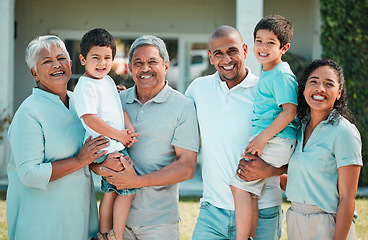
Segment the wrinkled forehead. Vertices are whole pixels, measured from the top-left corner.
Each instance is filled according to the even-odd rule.
[[[52,45],[48,44],[50,45],[45,45],[42,49],[41,47],[39,51],[37,54],[38,59],[41,60],[48,57],[57,56],[64,56],[68,58],[69,60],[69,57],[67,53],[59,46],[55,44]]]
[[[142,60],[159,59],[163,60],[160,54],[159,50],[156,46],[152,45],[143,45],[145,46],[140,46],[135,49],[132,56],[132,61],[137,60]]]

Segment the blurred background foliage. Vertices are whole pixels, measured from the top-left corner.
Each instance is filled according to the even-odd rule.
[[[321,41],[323,49],[323,58],[327,58],[337,61],[344,69],[344,75],[346,80],[348,97],[348,106],[356,119],[356,124],[361,134],[363,146],[363,160],[367,159],[368,155],[368,62],[368,0],[320,0],[322,24],[321,33]],[[368,186],[368,164],[365,164],[361,171],[359,186]]]

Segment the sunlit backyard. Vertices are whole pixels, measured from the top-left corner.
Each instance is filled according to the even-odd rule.
[[[181,240],[190,240],[195,225],[199,210],[199,197],[184,197],[180,199],[181,225]],[[356,226],[357,236],[356,240],[363,240],[368,239],[368,198],[360,198],[356,200],[356,207],[359,217]],[[0,240],[7,240],[6,213],[6,192],[0,192]],[[285,216],[283,222],[282,236],[281,240],[286,240],[286,227]],[[285,201],[282,206],[284,212],[284,216],[287,209],[291,204]],[[101,198],[101,194],[98,193],[97,196],[98,204]]]

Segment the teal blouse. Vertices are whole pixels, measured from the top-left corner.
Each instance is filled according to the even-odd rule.
[[[65,176],[53,182],[49,182],[52,171],[52,162],[73,157],[77,155],[83,143],[84,131],[83,127],[75,111],[71,100],[68,110],[58,96],[35,88],[32,95],[25,100],[16,112],[8,133],[12,153],[8,169],[8,176],[9,180],[6,205],[9,239],[15,240],[64,239],[90,239],[95,236],[99,229],[96,199],[90,171],[88,166]],[[72,93],[68,92],[69,100]]]
[[[350,165],[357,165],[362,166],[361,141],[360,134],[356,127],[346,119],[340,116],[338,119],[332,120],[332,112],[328,119],[320,123],[314,130],[305,146],[303,147],[304,132],[309,119],[304,119],[297,135],[297,144],[294,153],[289,162],[286,195],[290,201],[304,204],[315,205],[327,212],[336,214],[339,204],[338,179],[338,168]]]

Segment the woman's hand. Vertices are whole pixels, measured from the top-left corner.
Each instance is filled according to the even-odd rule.
[[[93,162],[97,158],[102,156],[107,153],[104,151],[98,152],[109,145],[109,140],[101,136],[99,136],[93,139],[92,140],[90,136],[85,142],[85,143],[80,150],[79,154],[75,157],[57,161],[52,162],[52,172],[50,182],[54,181],[69,174],[78,170],[88,165]]]
[[[109,154],[106,158],[103,163],[100,164],[100,167],[105,167],[118,172],[124,170],[124,166],[122,164],[120,159],[124,156],[122,154],[118,152],[114,152],[114,153]]]
[[[101,150],[109,145],[109,140],[106,138],[102,136],[97,137],[93,139],[92,140],[90,136],[85,142],[76,158],[80,163],[82,165],[88,165],[94,161],[96,159],[106,154],[107,152],[106,150],[100,151]]]
[[[98,164],[93,162],[90,166],[91,170],[98,175],[106,177],[109,177],[110,175],[109,173],[105,171],[101,171],[101,168],[105,169],[109,169],[116,172],[120,172],[124,170],[125,168],[123,164],[122,163],[122,158],[124,158],[132,167],[132,161],[129,156],[124,156],[124,157],[118,152],[115,152],[108,154],[106,158],[103,162]]]

